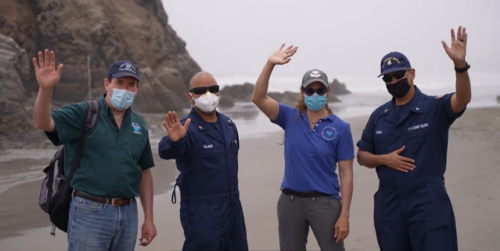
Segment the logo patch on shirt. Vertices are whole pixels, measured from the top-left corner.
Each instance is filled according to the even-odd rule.
[[[134,132],[134,133],[139,134],[141,134],[141,127],[135,122],[133,122],[132,125]]]
[[[376,130],[376,132],[374,133],[378,134],[382,134],[382,130]]]
[[[323,128],[322,133],[322,137],[326,140],[332,140],[336,138],[337,132],[335,128],[330,126],[327,126]]]
[[[210,145],[203,145],[204,150],[205,149],[209,149],[213,148],[213,144],[208,144]]]
[[[420,129],[425,128],[429,126],[428,123],[423,123],[423,124],[411,126],[408,129],[408,131],[411,131]]]

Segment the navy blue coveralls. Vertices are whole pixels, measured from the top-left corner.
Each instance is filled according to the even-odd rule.
[[[184,138],[176,142],[172,142],[167,136],[163,137],[159,143],[159,156],[164,159],[175,159],[180,174],[177,179],[176,184],[179,188],[181,196],[180,213],[180,220],[184,231],[185,241],[182,250],[236,250],[241,251],[248,250],[245,221],[239,197],[238,180],[238,162],[239,140],[237,128],[233,121],[221,113],[217,113],[218,122],[212,123],[205,122],[193,108],[188,116],[181,121],[182,125],[188,117],[192,119]],[[175,186],[172,197],[174,204],[175,192]]]
[[[395,170],[386,166],[377,166],[376,170],[379,180],[379,187],[374,196],[374,221],[378,243],[381,251],[449,251],[458,250],[457,237],[454,212],[444,184],[444,175],[446,168],[448,141],[448,131],[453,122],[464,113],[465,109],[456,115],[452,110],[451,101],[452,92],[441,97],[429,96],[423,93],[415,86],[416,91],[412,100],[401,107],[396,107],[394,100],[388,102],[378,108],[372,113],[357,145],[362,150],[375,154],[389,154],[405,145],[405,150],[399,155],[415,159],[415,169],[406,173]]]

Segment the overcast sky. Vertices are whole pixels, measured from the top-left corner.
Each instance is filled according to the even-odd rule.
[[[444,51],[441,42],[443,40],[450,44],[450,29],[463,25],[467,28],[469,36],[467,59],[475,72],[500,72],[500,66],[500,4],[500,0],[421,0],[417,1],[373,0],[342,1],[310,0],[162,0],[170,23],[180,37],[187,42],[187,48],[191,55],[204,69],[218,76],[250,76],[258,74],[270,54],[277,49],[282,42],[299,46],[299,50],[288,65],[279,68],[275,71],[277,75],[301,75],[310,68],[319,68],[336,75],[377,75],[379,71],[379,64],[383,55],[390,51],[397,50],[406,54],[418,74],[453,74],[452,63]]]

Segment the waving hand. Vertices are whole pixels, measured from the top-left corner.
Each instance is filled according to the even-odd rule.
[[[165,128],[168,134],[169,139],[174,142],[178,141],[184,137],[187,131],[189,125],[191,121],[190,117],[186,120],[184,125],[181,124],[175,111],[173,112],[169,111],[165,116],[165,120],[163,123],[164,128]]]
[[[63,65],[61,64],[58,65],[57,70],[55,67],[55,55],[53,51],[49,51],[48,49],[45,49],[45,57],[43,57],[42,52],[38,52],[38,57],[39,63],[35,57],[32,59],[36,76],[37,81],[41,89],[50,89],[54,88],[59,81],[62,73]]]
[[[291,45],[287,48],[284,51],[283,49],[285,45],[286,44],[282,44],[280,48],[269,57],[268,61],[274,64],[281,65],[288,63],[289,61],[290,63],[291,58],[296,52],[298,49],[298,47],[293,47],[293,45]]]

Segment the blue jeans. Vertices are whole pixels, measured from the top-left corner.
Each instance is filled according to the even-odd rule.
[[[99,203],[76,196],[74,196],[71,203],[68,228],[68,251],[134,251],[137,239],[138,223],[137,201],[135,199],[129,204],[121,206],[113,206],[109,204]]]

